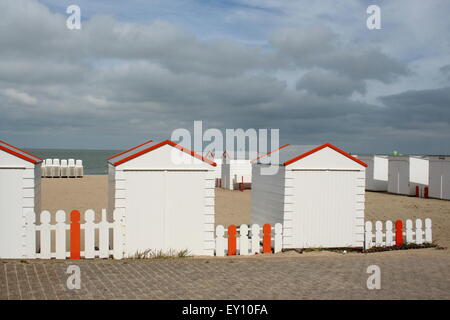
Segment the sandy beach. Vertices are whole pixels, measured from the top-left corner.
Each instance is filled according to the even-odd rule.
[[[443,200],[418,198],[373,192],[366,192],[366,205],[365,209],[366,221],[406,219],[431,218],[433,222],[433,239],[441,246],[450,248],[450,201]],[[98,217],[101,209],[107,207],[107,176],[87,176],[76,179],[42,179],[42,210],[48,210],[52,213],[61,208],[67,212],[76,209],[82,212],[88,209],[94,209]],[[245,190],[244,192],[227,190],[216,188],[216,224],[224,225],[250,223],[251,190]]]

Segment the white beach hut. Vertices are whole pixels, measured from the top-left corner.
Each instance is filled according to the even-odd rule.
[[[277,151],[270,153],[269,160],[263,156],[253,163],[253,173],[251,219],[253,223],[262,224],[269,223],[273,225],[278,222],[283,224],[283,248],[334,247],[363,247],[364,232],[365,170],[366,164],[334,146],[328,143],[314,148],[301,146],[289,145]]]
[[[389,164],[388,156],[380,155],[359,155],[355,157],[366,163],[368,166],[366,169],[366,190],[375,191],[387,191],[388,187],[388,170]]]
[[[240,183],[243,183],[246,188],[250,187],[252,182],[252,166],[250,157],[248,152],[242,152],[242,154],[239,152],[235,154],[231,152],[224,152],[222,163],[221,174],[221,183],[222,188],[226,189],[233,190],[239,189]]]
[[[113,210],[118,210],[123,218],[124,245],[125,255],[130,256],[150,250],[161,250],[165,252],[172,250],[186,250],[195,255],[214,255],[214,185],[215,163],[169,140],[159,143],[148,142],[112,157],[108,159],[109,177],[109,198],[108,211],[111,218]]]
[[[389,156],[388,181],[388,192],[396,194],[409,195],[416,195],[416,186],[418,186],[421,190],[429,184],[429,161],[427,158],[416,156]]]
[[[429,197],[441,199],[445,199],[450,200],[450,156],[429,156]]]
[[[25,232],[26,214],[31,211],[40,212],[40,193],[41,165],[42,159],[0,140],[0,258],[22,258],[25,254]]]

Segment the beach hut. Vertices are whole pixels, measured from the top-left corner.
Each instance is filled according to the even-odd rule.
[[[429,160],[423,157],[417,156],[389,156],[388,179],[388,192],[396,194],[409,195],[416,195],[416,187],[422,190],[429,184]]]
[[[289,145],[270,154],[269,159],[263,156],[253,162],[251,206],[251,217],[252,223],[263,224],[269,223],[273,225],[278,222],[283,224],[283,248],[356,247],[363,247],[364,231],[365,173],[366,164],[331,144],[327,143],[318,147]]]
[[[450,156],[429,156],[429,197],[441,199],[445,199],[450,200]]]
[[[366,163],[368,166],[366,169],[366,190],[373,191],[387,191],[388,187],[388,166],[389,161],[388,156],[380,155],[359,155],[355,157]]]
[[[0,258],[22,258],[25,253],[25,249],[24,245],[26,214],[31,211],[40,212],[40,193],[41,165],[42,159],[3,141],[0,141]]]
[[[169,140],[160,143],[148,142],[112,157],[108,159],[109,181],[109,190],[108,211],[110,218],[114,210],[118,210],[123,218],[125,255],[130,257],[148,250],[168,252],[172,250],[179,251],[187,249],[191,255],[214,255],[214,185],[215,163]]]
[[[221,179],[221,187],[225,189],[236,190],[240,188],[240,184],[243,183],[245,188],[250,188],[252,180],[252,166],[250,156],[248,152],[239,152],[235,153],[231,152],[225,152],[222,158]]]

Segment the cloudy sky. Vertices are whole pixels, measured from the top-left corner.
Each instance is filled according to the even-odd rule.
[[[450,154],[450,2],[446,0],[425,1],[399,0],[392,1],[332,0],[245,0],[223,1],[191,0],[69,0],[2,0],[0,4],[0,138],[17,145],[29,147],[120,149],[150,139],[167,139],[176,128],[192,129],[194,120],[202,120],[204,127],[227,128],[280,128],[281,143],[306,144],[333,143],[352,152],[390,152],[395,149],[403,153]],[[366,26],[367,8],[372,3],[381,7],[382,30],[369,30]],[[82,17],[82,30],[68,30],[66,8],[71,4],[80,5]]]

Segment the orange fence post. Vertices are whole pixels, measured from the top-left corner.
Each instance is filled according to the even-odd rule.
[[[243,192],[244,190],[244,184],[243,175],[241,178],[242,183],[241,181],[241,186],[240,191]]]
[[[415,189],[415,196],[418,197],[419,197],[419,186],[416,186]]]
[[[263,253],[272,253],[271,242],[271,225],[269,224],[264,224],[263,229]]]
[[[236,239],[237,229],[235,225],[230,225],[228,228],[228,251],[227,256],[236,255],[237,249],[236,243]]]
[[[428,198],[429,196],[429,189],[427,185],[424,189],[424,198]]]
[[[403,224],[401,220],[397,220],[395,223],[396,232],[395,236],[396,246],[401,246],[403,243]]]
[[[80,222],[79,224],[80,218],[80,212],[76,210],[72,210],[70,214],[71,223],[70,226],[70,259],[80,259]]]

